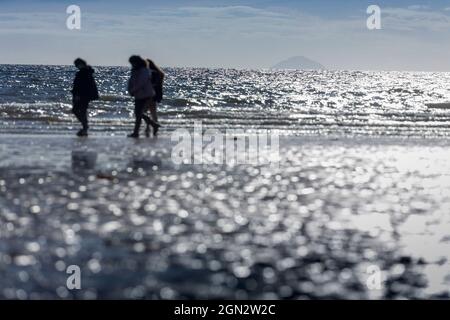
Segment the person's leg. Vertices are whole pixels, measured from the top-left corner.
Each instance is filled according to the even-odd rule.
[[[153,121],[148,115],[144,113],[143,116],[144,121],[146,122],[146,126],[145,133],[146,137],[149,137],[150,135],[150,126],[152,126],[153,128],[154,124]]]
[[[87,101],[83,101],[81,104],[81,106],[79,116],[80,121],[83,127],[83,130],[86,131],[88,130],[88,108],[89,102]]]
[[[150,102],[149,108],[152,119],[156,124],[158,123],[157,110],[157,103],[152,98],[151,104]]]
[[[146,104],[145,105],[146,101],[145,99],[136,99],[135,102],[135,111],[134,109],[135,115],[135,123],[134,130],[132,136],[139,136],[139,131],[141,124]]]
[[[77,132],[77,135],[81,137],[83,136],[87,136],[87,112],[88,102],[84,102],[78,99],[79,100],[73,101],[73,107],[72,111],[79,122],[82,124],[83,128]]]
[[[77,101],[73,101],[73,105],[72,112],[80,123],[81,123],[80,112],[80,103]]]
[[[143,118],[148,126],[150,125],[154,126],[155,123],[153,119],[152,121],[152,118],[148,116],[146,112],[150,109],[153,102],[153,99],[148,99],[146,103],[146,107],[145,110],[143,114]]]
[[[152,125],[152,121],[153,122],[151,118],[147,115],[144,113],[143,113],[142,117],[146,123],[148,125]]]
[[[146,106],[143,113],[143,118],[146,123],[145,135],[148,137],[150,136],[150,124],[154,129],[157,125],[157,123],[145,113],[150,109],[151,104],[153,103],[153,99],[148,99],[146,102]]]
[[[160,125],[158,122],[157,111],[157,102],[152,99],[149,105],[149,108],[151,115],[152,120],[151,124],[153,128],[153,135],[156,136],[158,132]]]

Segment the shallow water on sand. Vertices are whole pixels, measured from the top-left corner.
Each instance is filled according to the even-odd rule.
[[[4,298],[232,298],[417,298],[430,297],[449,298],[450,270],[450,224],[450,143],[444,140],[384,139],[280,138],[281,160],[278,167],[251,166],[175,165],[171,159],[171,143],[169,139],[142,139],[136,143],[122,138],[93,137],[86,140],[54,136],[4,135],[0,143],[0,296]],[[73,264],[80,266],[82,273],[82,291],[66,290],[66,267]],[[379,290],[370,290],[366,284],[370,265],[382,270],[383,287]],[[92,163],[78,162],[81,156]]]

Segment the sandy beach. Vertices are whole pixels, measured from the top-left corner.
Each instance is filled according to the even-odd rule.
[[[392,317],[391,306],[428,318],[438,312],[434,301],[425,305],[420,300],[450,300],[450,0],[354,1],[315,0],[212,1],[79,1],[72,3],[51,0],[29,1],[0,0],[0,123],[0,305],[11,305],[13,315],[42,306],[34,315],[55,313],[47,300],[66,305],[66,312],[94,316],[90,309],[99,299],[103,319],[106,310],[128,317],[140,307],[153,319],[270,319],[283,320],[313,312],[316,317],[328,311],[333,317],[366,316],[353,311],[353,305],[361,303],[366,314]]]
[[[167,133],[160,138],[134,140],[95,134],[85,140],[66,135],[35,135],[3,134],[0,143],[0,298],[166,298],[429,298],[448,298],[450,245],[448,234],[450,219],[450,142],[446,140],[389,138],[280,137],[281,160],[277,169],[251,165],[175,165],[171,158],[172,143]],[[83,290],[69,291],[66,287],[66,267],[77,264],[82,270]],[[383,286],[379,291],[367,287],[367,269],[370,265],[382,270]]]

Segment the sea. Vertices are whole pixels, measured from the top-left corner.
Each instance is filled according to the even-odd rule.
[[[330,71],[286,71],[185,68],[165,68],[166,76],[163,102],[158,107],[161,120],[167,130],[192,126],[194,121],[201,121],[204,126],[217,128],[262,129],[278,130],[281,134],[296,135],[321,135],[423,137],[448,137],[450,120],[448,109],[450,105],[439,108],[430,108],[428,104],[445,103],[450,101],[450,73],[414,72]],[[71,96],[70,91],[75,72],[75,67],[63,66],[0,65],[0,132],[25,132],[38,134],[53,132],[65,133],[76,124],[71,113]],[[125,90],[130,72],[127,67],[95,67],[95,75],[100,93],[100,100],[92,103],[91,110],[92,129],[103,134],[112,134],[128,130],[133,119],[133,101]]]

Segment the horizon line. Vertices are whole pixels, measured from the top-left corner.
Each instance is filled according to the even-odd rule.
[[[234,67],[221,67],[217,66],[213,67],[203,66],[160,66],[161,68],[178,69],[186,68],[199,69],[211,69],[215,70],[219,69],[232,70],[257,70],[280,71],[342,71],[365,72],[413,72],[436,73],[450,73],[450,70],[439,70],[441,71],[433,70],[416,70],[380,69],[356,69],[334,68],[330,68],[326,67],[322,69],[281,69],[269,67],[252,68]],[[74,64],[53,64],[31,63],[0,63],[0,66],[3,65],[32,66],[59,66],[70,67]],[[130,65],[93,65],[89,64],[93,67],[117,67],[126,68]]]

